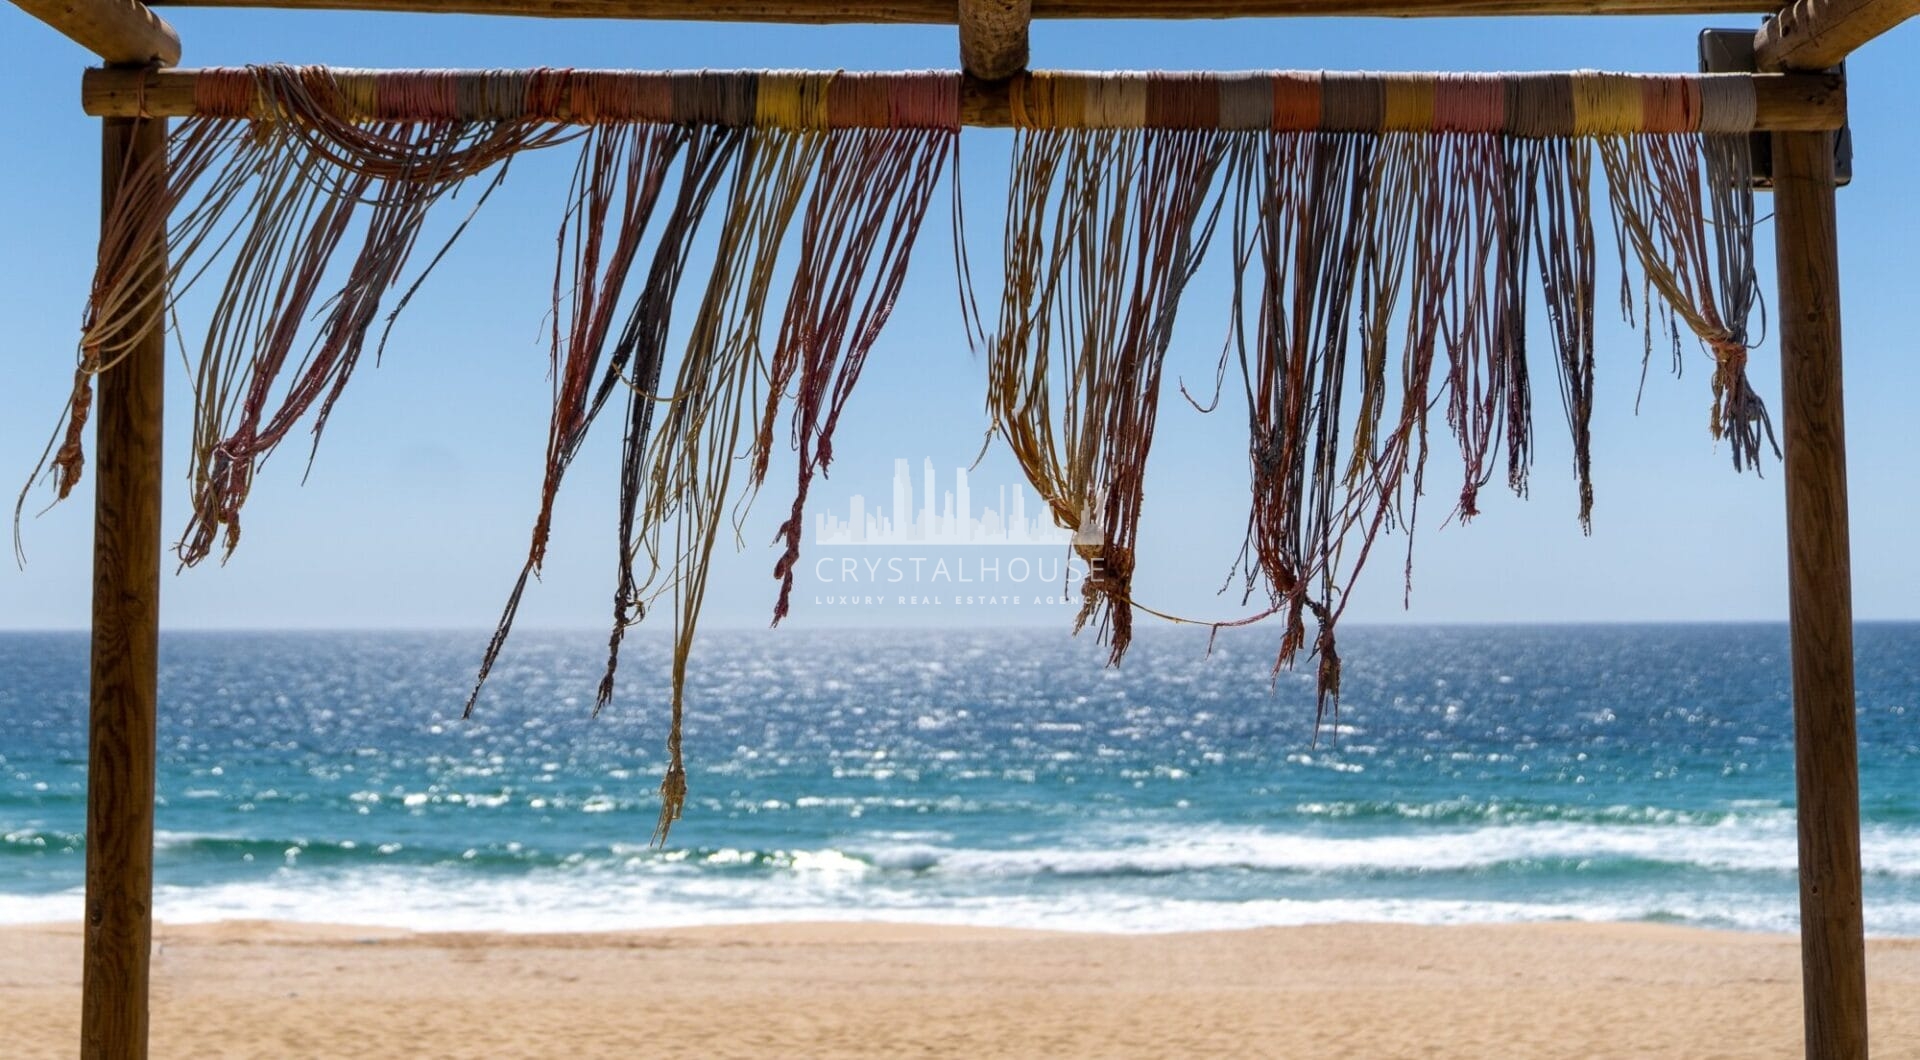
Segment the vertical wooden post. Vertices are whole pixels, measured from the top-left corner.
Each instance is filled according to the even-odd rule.
[[[139,281],[143,317],[128,326],[145,334],[96,380],[96,516],[94,541],[82,1036],[81,1057],[122,1060],[147,1056],[156,729],[157,646],[161,533],[160,523],[164,334],[161,328],[166,249],[156,245]],[[165,178],[166,122],[160,119],[109,118],[103,121],[103,201],[110,206],[124,181]]]
[[[1781,343],[1793,707],[1795,723],[1805,1043],[1808,1060],[1866,1060],[1868,1047],[1859,839],[1859,812],[1848,516],[1842,389],[1842,359],[1832,134],[1776,132],[1772,138]]]
[[[1031,0],[958,0],[956,11],[962,68],[968,75],[988,82],[1006,79],[1026,68],[1029,60],[1029,27],[1031,20]]]

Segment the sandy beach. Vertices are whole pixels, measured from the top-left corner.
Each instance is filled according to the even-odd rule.
[[[1550,924],[1468,927],[1340,925],[1146,936],[1062,934],[879,924],[793,924],[568,935],[428,934],[338,926],[234,922],[162,928],[155,943],[152,1041],[156,1057],[1044,1056],[1559,1057],[1797,1057],[1800,1051],[1798,961],[1792,938],[1636,924]],[[76,925],[0,928],[0,997],[10,1058],[71,1056],[78,1017],[80,937]],[[1871,944],[1872,1022],[1878,1057],[1920,1057],[1920,940],[1877,940]]]

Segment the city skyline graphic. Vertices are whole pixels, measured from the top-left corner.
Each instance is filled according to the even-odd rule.
[[[914,486],[908,458],[895,458],[890,509],[868,508],[865,496],[856,493],[849,499],[847,516],[843,519],[828,513],[816,513],[814,520],[814,545],[952,545],[1001,546],[1066,545],[1073,541],[1073,533],[1052,523],[1044,505],[1035,505],[1040,514],[1028,517],[1025,487],[1019,483],[999,486],[995,506],[986,507],[975,516],[967,468],[955,468],[953,487],[941,494],[940,504],[936,505],[936,473],[931,457],[923,459],[923,498],[917,509],[914,504]]]

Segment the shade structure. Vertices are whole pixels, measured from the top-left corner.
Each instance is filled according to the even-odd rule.
[[[1055,233],[1011,217],[1003,312],[987,341],[994,393],[1046,393],[1046,363],[1067,363],[1068,421],[1028,397],[991,407],[998,428],[1098,576],[1088,578],[1081,620],[1097,624],[1119,660],[1131,635],[1133,536],[1172,313],[1233,187],[1251,196],[1234,208],[1236,245],[1260,249],[1260,324],[1248,366],[1253,494],[1245,574],[1282,626],[1281,661],[1303,650],[1317,658],[1323,708],[1337,704],[1341,664],[1331,635],[1357,567],[1339,571],[1348,540],[1362,557],[1425,463],[1427,386],[1436,381],[1467,468],[1457,512],[1469,517],[1504,437],[1509,485],[1523,488],[1530,431],[1513,286],[1528,243],[1577,251],[1543,255],[1539,281],[1567,329],[1554,337],[1577,451],[1583,453],[1591,347],[1592,268],[1586,183],[1603,169],[1630,248],[1666,301],[1716,357],[1714,431],[1732,433],[1735,464],[1757,461],[1767,421],[1744,378],[1751,267],[1744,141],[1755,129],[1827,129],[1839,122],[1841,85],[1826,76],[1440,75],[1036,75],[973,91],[1020,132],[1014,186],[1036,204],[1078,202]],[[254,460],[324,395],[320,418],[345,383],[383,291],[394,286],[423,209],[500,158],[560,142],[560,128],[586,129],[585,151],[635,175],[598,305],[610,306],[642,230],[630,218],[670,210],[634,316],[616,339],[603,318],[553,349],[560,390],[548,487],[527,571],[538,571],[552,490],[617,380],[636,387],[623,448],[623,560],[603,698],[609,696],[622,630],[639,618],[656,575],[631,565],[666,539],[695,542],[665,563],[680,637],[660,836],[676,817],[688,780],[679,766],[679,691],[727,481],[702,472],[752,454],[756,480],[786,392],[803,470],[777,573],[790,584],[808,478],[830,458],[831,430],[896,288],[941,159],[964,120],[967,82],[957,74],[888,74],[355,71],[256,68],[96,75],[94,96],[152,117],[169,81],[185,116],[170,175],[157,161],[114,205],[87,344],[104,363],[112,337],[155,326],[134,250],[164,228],[184,189],[211,178],[214,204],[245,203],[260,167],[288,157],[324,167],[318,211],[265,208],[254,226],[314,215],[328,220],[291,243],[296,253],[230,291],[293,291],[265,352],[252,354],[245,415],[261,416],[352,203],[376,207],[367,242],[302,373],[271,420],[209,421],[204,390],[195,525],[185,537],[188,562],[233,543]],[[1371,304],[1362,362],[1377,365],[1399,286],[1363,292],[1361,279],[1410,268],[1405,396],[1394,414],[1369,366],[1362,445],[1349,454],[1322,442],[1345,360],[1344,341],[1273,324],[1290,316],[1342,319],[1356,298]],[[772,361],[769,408],[757,419],[725,388],[748,373],[771,264],[789,224],[805,229],[800,244],[865,257],[837,204],[866,200],[875,212],[857,228],[892,231],[872,289],[829,257],[802,267]],[[676,384],[664,386],[668,316],[694,234],[709,212],[724,218],[717,267]],[[1052,353],[1030,322],[1054,317],[1062,291],[1094,291],[1090,321],[1128,305],[1119,330],[1086,331]],[[1142,243],[1094,249],[1073,232],[1110,231],[1107,210],[1137,211]],[[1047,445],[1051,431],[1106,440],[1091,463]],[[861,323],[822,343],[820,328],[866,298]],[[567,214],[606,218],[612,201],[585,189]],[[1462,211],[1486,229],[1477,242],[1443,236]],[[1318,258],[1314,283],[1296,277],[1296,238]],[[192,225],[167,237],[186,257],[207,238]],[[836,292],[812,290],[822,269],[857,278]],[[488,657],[499,649],[527,579],[524,571]],[[1317,217],[1312,204],[1347,199],[1344,213]],[[678,396],[655,432],[653,407],[670,392]],[[1340,467],[1351,461],[1369,470],[1340,487]],[[753,292],[743,303],[725,290],[743,280]],[[80,382],[110,367],[83,361]],[[1041,275],[1085,278],[1055,287]],[[59,464],[70,487],[80,464]],[[208,225],[220,210],[188,212]]]
[[[1831,171],[1820,165],[1839,104],[1790,103],[1782,112],[1761,99],[1774,83],[1755,79],[1756,127],[1777,133],[1794,202],[1782,205],[1781,282],[1797,291],[1781,303],[1802,308],[1785,324],[1788,400],[1786,439],[1794,600],[1796,708],[1800,717],[1803,890],[1808,899],[1807,954],[1808,1056],[1866,1056],[1866,1029],[1858,949],[1857,807],[1850,827],[1846,804],[1857,797],[1852,762],[1850,656],[1843,630],[1851,615],[1845,590],[1845,499],[1839,393],[1836,250],[1831,241]],[[1411,2],[1246,4],[1169,0],[1141,5],[1035,1],[1032,16],[1141,14],[1165,17],[1368,11],[1393,14],[1448,14],[1597,9],[1589,2],[1571,5],[1531,0],[1444,5]],[[1762,47],[1770,62],[1787,68],[1821,67],[1909,12],[1911,3],[1863,2],[1799,5],[1786,44]],[[806,4],[700,5],[697,15],[797,20],[947,21],[953,7],[916,3]],[[639,0],[498,4],[476,0],[428,3],[411,0],[320,0],[312,6],[640,17],[673,14],[674,4]],[[92,104],[96,112],[136,116],[192,113],[193,107],[168,102],[168,73],[137,75],[139,85],[119,87],[123,99]],[[1015,92],[968,84],[960,96],[970,125],[1032,122],[1014,110]],[[129,1011],[122,1003],[88,1004],[89,1055],[135,1055],[144,1045],[125,1033],[111,1049],[99,1046],[105,1013]],[[98,410],[102,422],[132,418],[157,432],[158,410],[144,411],[125,392],[102,385]],[[139,703],[125,687],[96,674],[95,719]],[[117,434],[100,438],[98,460],[103,469],[139,451]],[[158,498],[158,467],[132,473],[130,488]],[[146,909],[133,898],[113,898],[109,880],[100,895],[122,902],[129,922],[145,923]],[[128,523],[102,514],[103,541],[124,536]],[[114,593],[127,583],[104,552],[100,564]],[[120,868],[128,880],[151,868],[135,851]],[[1631,0],[1598,10],[1679,10],[1680,5],[1644,5]],[[77,21],[68,29],[90,46],[114,48],[105,38],[87,39],[87,23]],[[131,966],[132,936],[119,936],[110,946]],[[127,989],[107,979],[89,977],[89,991]],[[135,550],[149,549],[144,533],[135,533]],[[1708,1],[1685,10],[1727,10]],[[97,630],[114,628],[96,611]],[[137,653],[128,665],[144,668]]]
[[[1251,507],[1242,564],[1251,611],[1228,625],[1277,620],[1280,664],[1316,657],[1323,710],[1337,709],[1341,671],[1333,631],[1373,544],[1390,527],[1411,537],[1430,461],[1428,408],[1440,401],[1465,470],[1452,514],[1470,519],[1499,462],[1513,491],[1525,494],[1534,433],[1526,319],[1535,288],[1551,310],[1554,363],[1574,440],[1583,525],[1593,508],[1587,427],[1592,412],[1595,184],[1620,225],[1623,254],[1714,360],[1712,434],[1729,439],[1735,469],[1756,467],[1774,429],[1745,375],[1754,286],[1747,137],[1757,129],[1831,128],[1844,112],[1838,79],[1809,75],[1026,73],[987,88],[952,72],[375,71],[257,67],[91,75],[96,111],[183,112],[171,177],[121,198],[109,215],[110,247],[168,227],[176,281],[205,276],[224,247],[237,246],[197,373],[193,516],[178,552],[188,565],[239,544],[242,510],[262,460],[309,416],[316,438],[344,389],[429,212],[467,181],[498,181],[509,157],[564,145],[581,152],[553,301],[556,396],[547,475],[527,561],[480,669],[482,683],[545,556],[554,497],[581,442],[613,398],[626,393],[617,600],[599,703],[610,701],[623,633],[657,599],[672,599],[678,634],[667,827],[684,786],[677,766],[684,667],[721,511],[761,491],[778,425],[785,423],[802,465],[777,564],[776,623],[787,613],[810,484],[832,461],[833,431],[887,314],[974,93],[1017,129],[1000,312],[981,317],[963,241],[957,277],[989,376],[988,416],[1089,568],[1079,622],[1095,624],[1120,661],[1137,611],[1165,613],[1132,597],[1135,540],[1168,340],[1189,279],[1220,232],[1238,274],[1228,316],[1247,381]],[[96,280],[70,415],[51,469],[62,496],[81,476],[89,380],[112,364],[108,337],[144,307],[123,254],[106,253]],[[715,232],[717,260],[678,366],[669,335],[692,244]],[[793,230],[802,258],[782,311],[767,286]],[[1357,342],[1361,393],[1351,439],[1341,437],[1348,346]],[[624,328],[612,330],[611,312],[630,276],[641,292]],[[743,499],[727,495],[737,461],[753,469]],[[770,383],[761,411],[739,399],[758,377]],[[321,299],[334,259],[349,273]],[[315,344],[296,367],[293,346],[306,332]],[[364,244],[346,238],[368,206]],[[661,210],[650,266],[638,266]]]

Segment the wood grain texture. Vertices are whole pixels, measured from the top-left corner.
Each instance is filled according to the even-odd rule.
[[[197,70],[140,71],[91,69],[82,78],[82,106],[87,114],[104,117],[145,114],[158,117],[184,117],[194,114],[194,88]],[[1846,122],[1846,95],[1844,81],[1836,76],[1816,74],[1772,75],[1754,76],[1760,130],[1834,130]],[[980,127],[1010,127],[1009,84],[969,78],[962,84],[961,124]]]
[[[1761,70],[1824,70],[1837,65],[1853,51],[1920,12],[1920,0],[1795,0],[1762,27],[1755,37],[1756,62]]]
[[[956,0],[609,0],[163,0],[171,6],[247,7],[405,12],[432,12],[558,18],[587,18],[796,23],[955,24]],[[1779,6],[1766,0],[1031,0],[1034,19],[1213,19],[1247,17],[1343,16],[1436,17],[1515,15],[1772,13]]]
[[[1862,913],[1852,613],[1833,145],[1829,134],[1791,133],[1772,136],[1781,354],[1792,679],[1796,750],[1805,1043],[1808,1060],[1865,1060],[1868,1054],[1865,966]]]
[[[1030,0],[957,0],[961,68],[974,77],[988,81],[1002,80],[1026,68],[1029,58],[1029,28],[1032,6]]]
[[[96,54],[106,63],[142,66],[154,63],[165,66],[177,65],[181,57],[181,43],[176,31],[140,0],[11,0],[15,5]]]
[[[164,334],[155,318],[145,336],[96,380],[96,502],[91,662],[81,1057],[113,1060],[146,1057],[151,916],[161,515]],[[113,119],[103,122],[103,199],[110,203],[123,179],[164,178],[166,121]],[[157,295],[146,302],[157,319],[162,303],[156,292],[164,282],[164,246],[155,246],[143,283]],[[141,164],[157,157],[159,165],[143,169]]]

